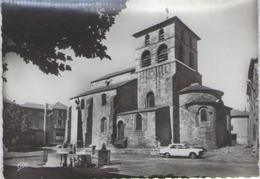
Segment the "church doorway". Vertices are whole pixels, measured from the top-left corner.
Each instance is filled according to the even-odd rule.
[[[121,120],[118,124],[118,140],[120,140],[124,139],[124,125],[122,121]]]

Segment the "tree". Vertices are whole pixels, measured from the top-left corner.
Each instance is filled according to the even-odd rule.
[[[28,116],[23,113],[18,105],[14,103],[11,104],[3,109],[3,140],[5,144],[9,145],[11,144],[13,139],[15,139],[22,133],[27,131],[30,125],[30,121],[28,117]]]
[[[106,53],[107,47],[100,43],[106,38],[105,34],[115,22],[115,16],[119,14],[122,9],[126,8],[126,0],[90,0],[86,1],[68,0],[39,0],[34,3],[29,3],[23,0],[13,0],[15,1],[3,2],[2,5],[2,31],[3,43],[2,50],[3,56],[11,52],[18,54],[22,58],[25,63],[31,63],[38,66],[41,71],[46,74],[60,75],[60,71],[71,71],[71,66],[67,62],[73,60],[72,57],[67,55],[60,50],[71,48],[77,57],[95,58],[97,57],[101,59],[105,58],[110,59],[110,56]],[[3,66],[4,71],[8,70],[6,62]],[[6,78],[2,78],[6,81]]]

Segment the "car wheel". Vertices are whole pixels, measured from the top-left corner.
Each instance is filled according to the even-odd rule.
[[[194,159],[198,156],[194,153],[190,153],[189,157],[192,159]]]
[[[172,156],[168,153],[166,153],[165,156],[166,158],[170,158]]]

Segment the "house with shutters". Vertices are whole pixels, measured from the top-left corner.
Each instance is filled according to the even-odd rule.
[[[231,108],[225,106],[222,100],[223,92],[202,85],[202,76],[198,71],[198,53],[197,48],[200,37],[196,34],[185,24],[176,16],[137,32],[132,36],[136,39],[135,48],[135,66],[131,68],[121,70],[104,76],[91,82],[89,90],[71,98],[67,123],[65,138],[66,144],[74,144],[80,147],[88,147],[95,144],[99,149],[104,142],[107,146],[121,148],[158,148],[160,145],[165,146],[171,143],[186,143],[212,148],[227,146],[231,144],[230,127],[230,112]]]
[[[28,116],[29,120],[30,120],[29,129],[20,136],[19,137],[18,143],[21,144],[25,144],[37,146],[55,145],[59,144],[63,144],[65,133],[65,124],[67,117],[67,106],[63,105],[62,103],[58,102],[52,105],[46,105],[35,103],[28,102],[23,104],[19,105],[24,114]],[[44,130],[44,121],[46,118],[46,126]],[[45,134],[45,139],[44,137]]]

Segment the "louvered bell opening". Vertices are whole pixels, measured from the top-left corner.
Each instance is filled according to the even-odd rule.
[[[159,39],[159,41],[164,40],[164,34],[160,34]]]
[[[145,45],[149,45],[150,43],[150,39],[148,39],[145,41]]]
[[[158,62],[166,61],[168,58],[168,56],[167,49],[163,49],[163,51],[162,49],[158,56]]]
[[[168,54],[166,53],[164,54],[160,54],[158,58],[159,63],[160,62],[165,61],[168,59]]]
[[[145,58],[142,60],[142,67],[146,67],[151,65],[151,61],[150,56]]]

